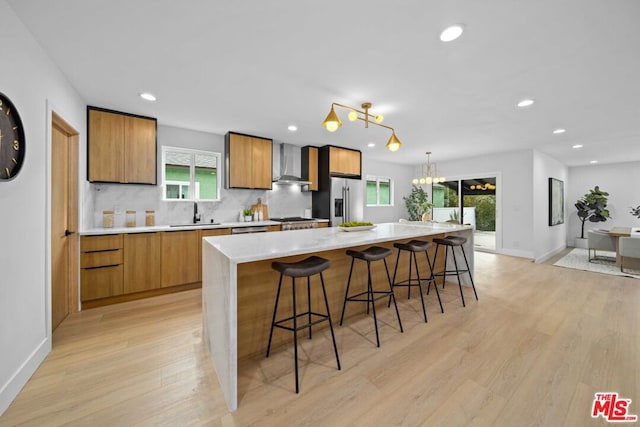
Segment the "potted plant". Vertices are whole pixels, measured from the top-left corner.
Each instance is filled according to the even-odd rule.
[[[588,191],[582,198],[578,199],[575,205],[578,216],[581,222],[581,237],[576,239],[575,247],[588,248],[587,240],[584,236],[585,223],[588,221],[591,222],[603,222],[610,218],[609,211],[606,209],[608,200],[609,192],[601,191],[597,185],[592,189]]]
[[[253,211],[250,209],[245,209],[243,210],[244,220],[246,222],[251,222],[253,217]]]
[[[428,202],[428,195],[423,188],[413,185],[410,194],[407,196],[403,197],[410,221],[421,221],[424,214],[429,214],[430,210],[433,206],[433,204]]]

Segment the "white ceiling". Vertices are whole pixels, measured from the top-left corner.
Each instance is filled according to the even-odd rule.
[[[587,164],[594,158],[604,163],[640,160],[640,0],[523,0],[351,1],[131,0],[7,0],[13,9],[89,104],[158,118],[160,124],[223,134],[230,130],[267,137],[299,145],[335,144],[361,149],[370,158],[409,164],[425,163],[425,150],[433,151],[432,162],[495,152],[535,148],[571,166]],[[344,124],[336,133],[328,133],[321,125],[333,101],[358,107],[364,100],[373,102],[372,112],[385,114],[385,123],[394,127],[403,147],[394,154],[384,148],[390,131],[374,126],[364,130],[362,123],[347,122],[345,110],[337,110]],[[438,41],[440,31],[453,23],[464,23],[465,31],[461,38],[448,44]],[[514,105],[526,96],[537,100],[531,108],[519,109]],[[152,104],[137,97],[143,90],[154,93],[159,100]],[[553,129],[567,128],[566,134],[552,135]],[[298,125],[298,132],[287,131],[288,124]],[[571,149],[572,144],[584,144],[581,150]],[[368,141],[377,143],[376,148],[367,148]]]

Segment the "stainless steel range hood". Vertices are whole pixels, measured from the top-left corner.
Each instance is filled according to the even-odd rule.
[[[286,185],[308,185],[312,182],[302,180],[300,177],[301,167],[301,152],[300,147],[290,144],[282,143],[278,144],[274,143],[273,158],[273,176],[277,178],[273,180],[273,184]],[[275,148],[277,144],[279,147]]]

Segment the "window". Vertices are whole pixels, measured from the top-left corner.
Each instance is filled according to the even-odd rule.
[[[366,202],[367,206],[393,206],[393,182],[391,178],[370,176],[367,176],[366,183]]]
[[[211,152],[188,149],[162,146],[162,170],[163,200],[215,201],[220,201],[220,171],[221,157],[220,153]]]

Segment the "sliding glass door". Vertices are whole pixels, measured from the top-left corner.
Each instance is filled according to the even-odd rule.
[[[476,249],[492,251],[496,250],[496,196],[497,180],[495,176],[480,178],[465,178],[432,185],[433,220],[439,222],[450,222],[474,225],[474,243]]]
[[[476,249],[496,250],[496,178],[494,177],[466,179],[461,181],[462,203],[464,214],[464,223],[470,223],[475,225],[474,242]]]

